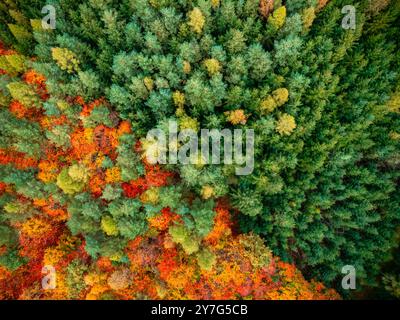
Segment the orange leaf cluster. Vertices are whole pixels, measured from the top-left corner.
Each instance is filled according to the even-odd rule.
[[[37,160],[33,159],[34,158],[26,157],[23,153],[15,151],[9,150],[0,149],[0,163],[1,165],[12,164],[18,169],[23,170],[30,168],[38,167],[37,166]]]
[[[46,100],[49,98],[49,94],[48,94],[45,81],[46,81],[45,77],[34,70],[28,70],[23,76],[23,80],[27,83],[34,86],[38,95],[39,95],[42,100]]]

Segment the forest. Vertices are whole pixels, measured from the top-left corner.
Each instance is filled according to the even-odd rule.
[[[400,299],[400,0],[0,0],[0,300],[327,300]],[[187,136],[172,136],[170,123],[183,132],[236,132],[232,143],[251,158],[234,155],[242,167],[252,163],[252,169],[238,175],[238,163],[214,161],[215,154],[190,154],[186,163],[171,160],[171,154],[186,154]],[[159,145],[148,135],[154,128],[169,138],[161,151],[170,155],[165,162],[149,162],[148,154],[160,155]],[[250,145],[244,138],[236,141],[238,131],[255,133]],[[216,156],[227,155],[225,139]]]

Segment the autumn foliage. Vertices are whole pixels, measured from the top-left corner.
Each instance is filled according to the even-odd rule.
[[[274,257],[259,237],[253,234],[235,234],[232,229],[231,210],[226,201],[220,201],[216,206],[211,230],[202,238],[198,255],[190,255],[177,243],[173,240],[169,231],[171,226],[182,226],[183,218],[168,207],[164,207],[146,219],[147,231],[129,241],[122,252],[128,259],[123,263],[115,256],[92,256],[86,250],[86,240],[83,234],[72,235],[67,225],[70,218],[67,204],[59,195],[31,197],[20,194],[13,184],[0,182],[1,195],[9,195],[13,200],[5,205],[6,211],[13,217],[8,224],[19,232],[17,243],[9,248],[3,246],[0,256],[12,250],[22,259],[15,267],[1,267],[0,298],[7,299],[131,299],[151,298],[156,299],[338,299],[338,294],[319,283],[306,281],[295,267]],[[149,204],[158,202],[158,190],[173,183],[177,178],[175,174],[142,162],[143,173],[132,180],[123,179],[118,163],[120,138],[133,133],[129,121],[121,121],[113,114],[111,127],[100,123],[89,126],[84,125],[97,108],[107,106],[107,102],[103,99],[87,102],[80,97],[75,97],[61,103],[63,108],[80,107],[79,121],[72,121],[64,115],[46,115],[42,108],[34,109],[15,100],[10,101],[9,111],[15,118],[37,123],[43,132],[60,132],[60,127],[67,127],[64,142],[53,139],[51,134],[43,143],[39,157],[33,158],[12,148],[0,149],[0,164],[11,166],[20,171],[35,170],[34,178],[44,185],[56,185],[67,194],[74,194],[88,192],[93,199],[99,199],[105,204],[114,198],[110,195],[104,200],[104,193],[107,188],[120,189],[120,196]],[[31,70],[21,75],[21,79],[35,90],[42,103],[49,99],[44,77]],[[55,268],[57,276],[57,289],[47,290],[41,289],[42,267],[51,265]],[[135,143],[131,148],[131,152],[140,153],[140,143]],[[2,54],[13,54],[3,50]]]

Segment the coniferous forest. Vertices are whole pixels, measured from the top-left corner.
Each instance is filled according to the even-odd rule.
[[[400,299],[400,0],[0,0],[0,300],[116,299],[171,299],[307,300],[346,299]],[[249,152],[253,166],[248,174],[238,174],[237,165],[228,161],[215,163],[186,147],[190,136],[168,139],[164,151],[169,154],[189,152],[187,164],[178,161],[150,162],[147,154],[161,154],[159,143],[147,135],[153,129],[171,136],[170,123],[177,123],[177,131],[201,133],[206,128],[219,143],[219,132],[254,132],[252,146],[241,140],[239,145]],[[225,139],[217,156],[227,153]]]

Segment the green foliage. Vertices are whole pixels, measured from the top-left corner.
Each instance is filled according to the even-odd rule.
[[[384,276],[383,281],[385,288],[385,289],[395,297],[398,298],[400,298],[400,280],[398,276],[397,277],[393,275],[386,275],[388,276]]]
[[[109,201],[117,199],[121,196],[122,191],[121,188],[112,186],[113,185],[107,184],[102,194],[102,199]]]
[[[9,91],[12,98],[19,101],[20,102],[25,106],[29,108],[34,107],[40,108],[40,100],[33,88],[28,85],[28,84],[21,82],[13,82],[9,84],[8,83],[7,87]]]
[[[103,124],[107,126],[112,127],[114,126],[112,120],[109,116],[110,116],[110,112],[106,106],[98,106],[100,107],[96,107],[88,117],[82,117],[82,120],[84,127],[93,128],[94,128],[100,124]]]
[[[79,71],[79,62],[73,52],[66,48],[52,48],[52,56],[53,58],[56,62],[59,67],[69,73],[71,73]]]
[[[5,225],[0,225],[0,236],[1,234],[0,242],[0,246],[2,246],[4,245],[8,247],[15,244],[17,241],[17,235],[15,231],[11,228]]]
[[[104,232],[109,236],[115,236],[119,233],[116,222],[112,217],[108,216],[104,216],[101,221],[101,227]]]
[[[0,265],[1,265],[8,269],[12,271],[16,270],[16,269],[26,262],[23,258],[19,255],[18,250],[11,250],[13,251],[8,251],[4,254],[0,256]]]
[[[125,134],[120,137],[119,142],[119,146],[117,147],[118,155],[116,162],[118,166],[121,170],[121,179],[126,182],[132,180],[136,179],[144,173],[144,168],[141,162],[140,156],[132,149],[136,142],[134,135]]]
[[[41,147],[43,140],[43,136],[39,124],[28,121],[25,119],[18,119],[6,109],[0,109],[0,134],[2,138],[0,140],[0,148],[7,148],[8,145],[14,147],[17,151],[25,153],[29,156],[36,158],[38,158],[41,152]]]
[[[215,265],[216,261],[216,259],[215,254],[214,254],[210,251],[206,249],[204,249],[198,253],[197,254],[197,260],[199,265],[201,269],[206,270],[211,270],[214,265]]]
[[[44,4],[42,0],[4,0],[0,5],[0,39],[4,44],[13,46],[19,53],[26,54],[31,54],[34,47],[33,34],[30,19],[42,18],[41,10]]]
[[[26,70],[26,59],[24,56],[17,54],[13,54],[15,55],[10,55],[0,56],[0,69],[2,69],[12,76],[15,76],[21,73]]]
[[[70,128],[66,125],[61,125],[57,126],[54,126],[51,131],[48,131],[45,133],[47,138],[48,139],[57,146],[60,147],[66,148],[70,147],[70,135],[69,137],[70,132]]]
[[[266,267],[271,263],[272,255],[271,251],[265,246],[263,240],[258,236],[254,234],[250,233],[251,234],[244,235],[240,238],[239,242],[243,245],[245,252],[246,250],[246,255],[250,260],[251,264],[255,267]]]
[[[197,198],[193,203],[190,210],[190,214],[193,219],[194,226],[193,226],[196,232],[199,236],[204,236],[208,234],[211,230],[213,225],[213,219],[215,214],[214,207],[214,202],[211,200],[203,201]]]
[[[169,229],[169,233],[172,237],[173,241],[181,245],[184,250],[187,254],[191,254],[197,252],[199,249],[199,242],[197,238],[192,234],[184,226],[180,225],[175,225],[177,226],[171,226]],[[203,263],[205,263],[204,260]]]
[[[271,26],[276,29],[279,29],[284,25],[286,17],[286,7],[282,6],[274,11],[272,15],[269,17],[268,21]]]
[[[68,299],[77,299],[80,292],[85,289],[86,285],[84,279],[84,275],[89,271],[87,265],[82,261],[78,259],[75,259],[67,266],[66,271],[66,277],[65,281],[69,288],[68,293],[69,295]]]
[[[84,182],[80,179],[76,179],[76,180],[69,174],[69,170],[67,169],[63,169],[57,178],[57,186],[62,189],[64,193],[69,194],[73,194],[82,191],[84,186]]]

